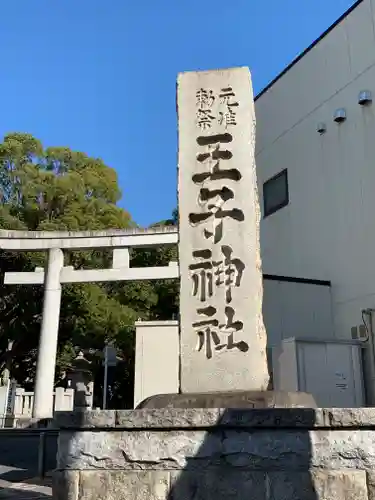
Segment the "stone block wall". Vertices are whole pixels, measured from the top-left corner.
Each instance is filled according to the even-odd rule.
[[[93,411],[79,414],[73,413],[60,415],[57,422],[60,428],[58,456],[54,482],[54,500],[220,500],[236,499],[247,500],[344,500],[364,499],[375,500],[375,409],[338,409],[190,410],[165,410]]]

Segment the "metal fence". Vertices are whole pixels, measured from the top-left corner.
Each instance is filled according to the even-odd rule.
[[[4,428],[6,429],[0,429],[0,478],[7,480],[15,480],[34,477],[44,477],[46,473],[55,469],[56,465],[58,430],[54,429],[35,429],[31,428],[21,429]]]

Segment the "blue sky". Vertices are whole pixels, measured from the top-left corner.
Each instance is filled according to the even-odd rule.
[[[1,69],[0,84],[1,108],[0,135],[13,131],[29,132],[39,138],[45,146],[67,146],[101,158],[117,170],[123,194],[120,204],[130,212],[138,224],[145,225],[168,217],[176,204],[177,141],[175,96],[176,76],[179,71],[248,65],[252,71],[255,93],[259,91],[348,8],[353,4],[352,0],[127,0],[13,0],[2,2],[0,22]]]

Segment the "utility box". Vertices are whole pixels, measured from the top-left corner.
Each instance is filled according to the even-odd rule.
[[[361,349],[361,343],[357,341],[324,340],[290,338],[283,341],[280,348],[275,347],[272,351],[272,359],[275,390],[290,391],[301,391],[309,393],[314,397],[318,407],[326,407],[353,408],[365,406]]]

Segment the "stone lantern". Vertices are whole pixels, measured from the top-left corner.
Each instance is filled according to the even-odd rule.
[[[74,390],[74,410],[87,410],[92,409],[93,401],[93,393],[94,385],[91,367],[91,362],[85,358],[82,350],[73,361],[71,367],[67,372],[68,386]]]

